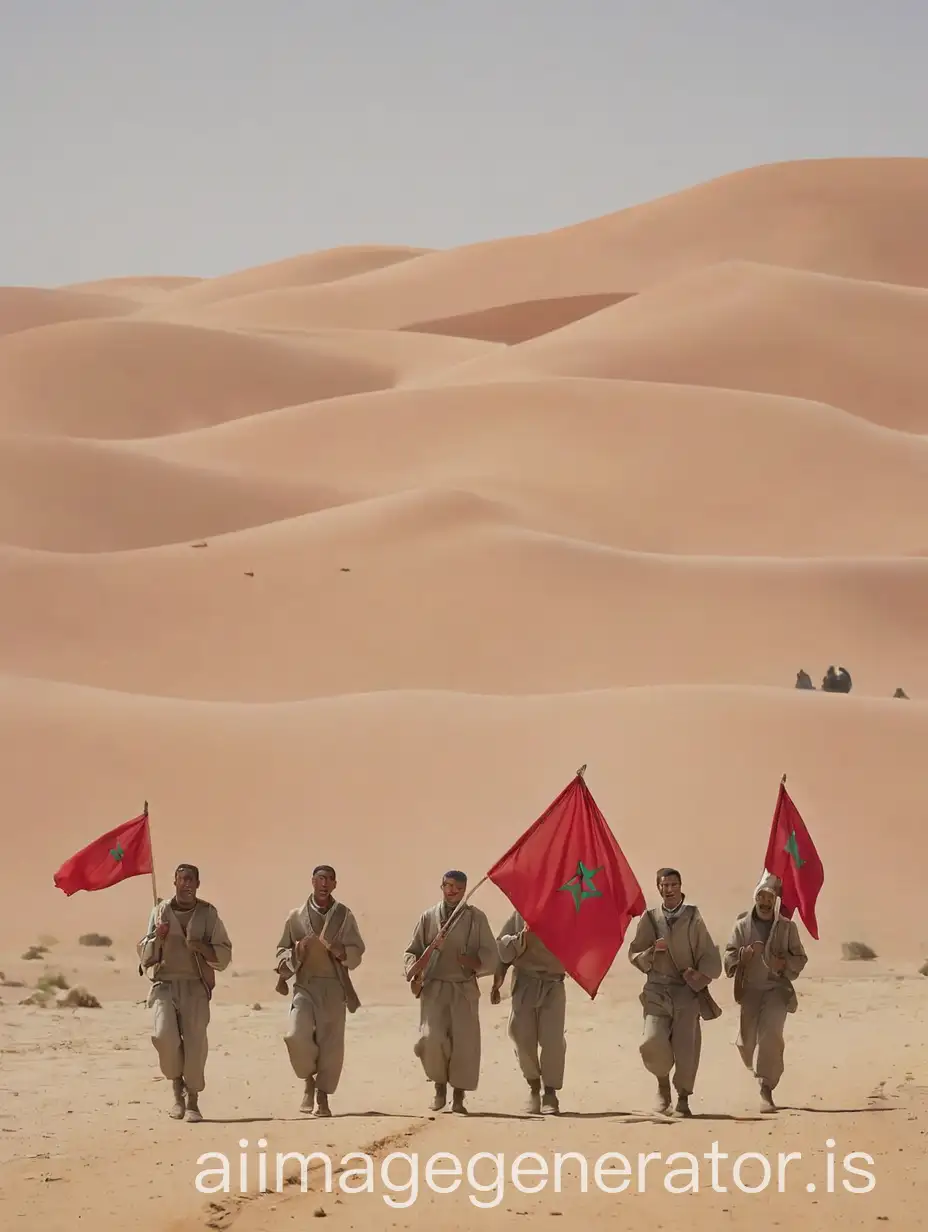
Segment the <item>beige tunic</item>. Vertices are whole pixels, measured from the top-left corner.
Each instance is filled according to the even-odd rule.
[[[500,963],[514,967],[508,1030],[522,1074],[528,1082],[542,1082],[547,1089],[559,1090],[563,1086],[566,1057],[566,995],[564,966],[534,933],[523,934],[525,923],[520,913],[514,910],[496,938]]]
[[[215,906],[200,899],[190,909],[180,909],[164,899],[150,914],[146,934],[137,944],[140,973],[147,972],[152,982],[148,1005],[152,1012],[152,1041],[157,1053],[162,1074],[170,1080],[182,1079],[188,1092],[196,1094],[205,1089],[205,1069],[208,1053],[208,1027],[210,1019],[210,1001],[217,971],[225,970],[231,961],[233,946]],[[211,962],[187,948],[187,938],[206,942],[214,947],[216,962]],[[169,924],[168,936],[162,940],[156,936],[156,927],[163,921]]]
[[[793,984],[808,962],[796,923],[781,916],[766,933],[753,910],[738,916],[723,957],[726,976],[734,978],[738,968],[741,949],[755,942],[763,943],[763,951],[753,956],[744,969],[737,1046],[743,1062],[759,1080],[773,1089],[780,1082],[784,1069],[785,1042],[784,1033],[786,1014],[796,1012],[798,1001]],[[773,973],[769,965],[773,957],[785,958],[786,964],[783,973]]]
[[[704,987],[723,973],[721,956],[696,906],[685,903],[681,913],[668,923],[660,906],[642,915],[628,952],[631,963],[648,976],[640,999],[645,1015],[640,1053],[646,1069],[660,1079],[668,1078],[673,1070],[673,1083],[679,1095],[690,1095],[694,1090],[701,1052],[701,1026],[699,998],[679,973],[690,967],[699,973],[699,983]],[[654,951],[655,927],[658,935],[668,943],[670,954]]]
[[[294,1073],[301,1080],[313,1079],[317,1090],[329,1096],[336,1091],[344,1065],[346,1012],[355,1012],[360,1003],[348,973],[359,966],[366,948],[353,913],[342,903],[333,900],[325,913],[318,909],[311,896],[303,906],[291,911],[285,923],[276,951],[276,970],[285,976],[294,976],[294,984],[285,1042]],[[328,943],[338,942],[346,948],[344,962],[338,960],[321,944],[311,945],[300,964],[295,958],[295,946],[306,936],[323,936]]]
[[[420,998],[420,1031],[414,1050],[429,1080],[464,1091],[474,1090],[478,1087],[481,1057],[478,976],[493,974],[497,958],[497,946],[486,915],[478,908],[468,903],[460,911],[440,950],[432,954],[425,971]],[[404,969],[406,973],[425,951],[451,913],[451,908],[440,902],[421,914],[404,954]],[[478,971],[473,973],[461,967],[457,959],[464,953],[480,961]]]

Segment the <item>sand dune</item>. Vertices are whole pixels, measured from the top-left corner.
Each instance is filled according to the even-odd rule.
[[[629,298],[628,294],[608,293],[599,295],[571,296],[553,299],[543,299],[488,308],[481,311],[430,321],[415,323],[404,328],[411,331],[480,339],[512,345],[546,333]]]
[[[732,259],[856,279],[928,288],[928,254],[917,238],[918,220],[928,198],[928,158],[860,158],[856,159],[811,159],[749,168],[566,230],[580,243],[592,231],[604,245],[619,251],[626,286],[641,289],[708,265]]]
[[[395,328],[532,300],[638,291],[705,266],[731,260],[782,266],[842,277],[928,287],[928,260],[921,239],[921,220],[928,206],[928,159],[854,159],[799,162],[755,168],[596,219],[551,232],[468,245],[359,275],[327,286],[268,291],[218,306],[202,320],[223,325],[379,328]]]
[[[122,295],[131,296],[146,292],[167,294],[191,287],[204,280],[195,276],[145,276],[129,275],[125,276],[68,284],[61,289],[74,292],[87,293],[94,293],[115,291]]]
[[[168,323],[124,320],[67,323],[0,338],[0,426],[3,430],[104,438],[126,438],[179,431],[291,404],[393,386],[405,372],[420,372],[463,360],[487,349],[488,344],[401,334],[380,336],[324,335],[319,338],[263,336],[200,329]]]
[[[50,551],[87,553],[108,552],[186,541],[274,521],[334,505],[349,497],[332,489],[293,482],[240,478],[206,469],[130,454],[114,446],[94,441],[25,436],[0,436],[0,544]]]
[[[319,353],[343,358],[346,362],[374,362],[383,366],[390,374],[390,386],[397,384],[411,385],[425,381],[441,380],[444,373],[451,373],[465,365],[503,350],[503,345],[480,339],[405,331],[334,329],[307,330],[255,330],[248,336],[280,338],[294,344],[300,344]]]
[[[129,299],[112,294],[80,294],[72,291],[31,287],[0,287],[0,337],[22,331],[69,321],[122,316],[133,312],[137,306]]]
[[[506,1033],[507,1006],[480,1005],[487,1046],[472,1118],[432,1117],[413,1045],[418,1011],[401,976],[401,950],[449,865],[478,879],[586,762],[588,782],[650,897],[656,868],[674,864],[720,943],[757,883],[783,772],[826,866],[810,960],[789,1034],[780,1146],[818,1157],[827,1134],[879,1160],[876,1206],[817,1205],[818,1219],[913,1221],[927,1091],[914,1080],[926,1056],[918,1000],[928,929],[894,906],[907,872],[924,864],[928,719],[928,248],[928,159],[821,160],[756,168],[558,231],[436,251],[375,245],[311,252],[211,279],[117,277],[56,290],[0,291],[0,777],[4,786],[0,1040],[4,1071],[0,1156],[9,1207],[53,1232],[69,1232],[76,1219],[109,1230],[278,1232],[317,1209],[315,1197],[203,1202],[191,1186],[197,1152],[265,1133],[280,1150],[305,1149],[307,1128],[294,1127],[299,1092],[281,1041],[288,1004],[273,994],[270,967],[285,911],[306,899],[313,864],[331,860],[367,938],[344,1082],[323,1140],[346,1151],[410,1143],[460,1153],[561,1149],[564,1123],[582,1146],[614,1151],[617,1134],[653,1152],[666,1138],[702,1152],[706,1130],[756,1152],[775,1131],[744,1112],[757,1089],[732,1048],[738,1016],[727,981],[717,985],[723,1023],[708,1027],[695,1111],[727,1120],[654,1123],[652,1079],[640,1065],[640,981],[622,952],[594,1004],[570,985],[566,1108],[587,1120],[515,1120],[524,1089]],[[160,894],[179,860],[194,860],[231,931],[236,955],[213,1000],[204,1132],[196,1151],[188,1127],[167,1120],[133,948],[151,908],[148,879],[66,900],[52,873],[79,846],[137,812],[149,800]],[[532,1215],[615,1221],[615,1206],[552,1193],[503,1201],[493,1220],[510,1232]],[[56,970],[91,986],[103,1008],[72,1011],[19,1003]],[[727,1193],[685,1206],[695,1232],[749,1225],[757,1213]],[[470,1227],[467,1199],[439,1210],[431,1198],[409,1215],[410,1227]],[[830,663],[851,670],[850,696],[793,688],[799,668],[818,684]],[[627,1212],[636,1230],[679,1217],[645,1194]],[[497,929],[510,905],[486,884],[476,892]],[[781,1199],[781,1223],[808,1217],[807,1190]],[[841,944],[858,939],[878,951],[873,963],[843,963]],[[113,962],[77,943],[86,931],[109,933]],[[356,1228],[355,1213],[327,1197],[321,1210]],[[22,956],[45,932],[59,938],[37,962]]]
[[[928,412],[922,392],[928,382],[928,290],[855,281],[731,261],[690,274],[550,333],[458,369],[455,379],[471,381],[544,374],[674,382],[775,393],[831,403],[874,422],[905,431],[928,433]],[[866,346],[853,344],[866,334]]]
[[[89,295],[100,294],[108,295],[113,294],[132,302],[135,312],[142,306],[156,302],[181,290],[194,286],[203,280],[192,276],[131,276],[119,277],[72,284],[61,289],[67,291]]]
[[[374,270],[388,267],[423,255],[433,250],[397,246],[375,245],[357,245],[312,252],[252,267],[226,275],[201,280],[179,289],[161,309],[155,307],[140,315],[150,317],[165,317],[172,319],[192,308],[234,299],[256,293],[288,287],[307,287],[335,282]]]
[[[544,379],[386,391],[284,409],[178,435],[131,443],[139,452],[198,466],[219,466],[245,476],[324,482],[336,475],[352,492],[372,498],[422,485],[470,491],[518,510],[522,524],[638,551],[752,556],[904,555],[928,549],[928,440],[882,428],[832,407],[779,396],[652,383],[569,378]]]
[[[214,539],[200,552],[185,546],[105,557],[56,556],[2,549],[0,575],[7,599],[0,614],[0,670],[128,691],[209,699],[263,702],[374,689],[433,688],[505,694],[667,683],[791,684],[798,668],[838,662],[850,667],[860,692],[886,697],[900,684],[917,693],[928,691],[928,660],[921,651],[928,608],[928,559],[838,561],[644,556],[507,526],[506,510],[463,494],[412,493],[328,511]]]

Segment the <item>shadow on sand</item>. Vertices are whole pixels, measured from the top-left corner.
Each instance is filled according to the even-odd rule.
[[[798,1105],[778,1105],[778,1111],[802,1112],[823,1115],[830,1115],[864,1113],[880,1113],[900,1110],[900,1105],[890,1104],[840,1108],[822,1107],[814,1107]]]
[[[529,1113],[514,1113],[483,1111],[470,1111],[463,1119],[481,1119],[513,1121],[528,1123],[548,1122],[555,1123],[573,1119],[588,1120],[616,1121],[626,1124],[636,1123],[665,1124],[673,1124],[678,1118],[663,1117],[659,1114],[624,1110],[612,1110],[584,1112],[575,1112],[562,1109],[558,1115],[548,1115]]]
[[[282,1123],[316,1123],[344,1119],[398,1119],[409,1122],[424,1119],[424,1114],[412,1114],[394,1113],[371,1110],[362,1112],[335,1112],[329,1117],[318,1117],[308,1113],[284,1116],[270,1114],[266,1116],[220,1117],[202,1117],[202,1124],[225,1124]]]
[[[201,1123],[222,1125],[276,1123],[305,1123],[344,1119],[398,1119],[406,1122],[433,1121],[445,1116],[463,1120],[480,1119],[527,1122],[577,1120],[616,1120],[627,1124],[644,1123],[659,1125],[675,1125],[689,1120],[707,1122],[750,1123],[774,1120],[777,1113],[737,1114],[702,1112],[692,1114],[689,1118],[630,1110],[578,1111],[563,1110],[556,1116],[476,1110],[461,1115],[446,1110],[442,1112],[404,1113],[373,1110],[334,1112],[331,1117],[320,1118],[311,1114],[228,1117],[203,1117]],[[899,1111],[900,1105],[889,1104],[849,1107],[817,1107],[785,1104],[777,1106],[777,1112],[790,1112],[820,1115],[842,1115]]]

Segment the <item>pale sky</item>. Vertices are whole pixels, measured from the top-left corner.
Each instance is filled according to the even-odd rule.
[[[443,247],[579,222],[749,165],[810,157],[902,155],[928,157],[928,1],[920,0],[547,0],[0,0],[0,284],[51,285],[132,274],[210,275],[340,244],[380,243]]]

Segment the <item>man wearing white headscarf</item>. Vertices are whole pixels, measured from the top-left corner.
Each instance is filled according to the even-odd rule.
[[[799,1003],[792,983],[806,966],[807,959],[796,924],[780,915],[778,901],[782,887],[777,878],[765,873],[755,890],[753,910],[739,914],[723,958],[725,974],[734,980],[734,996],[740,1007],[740,1027],[736,1045],[746,1067],[752,1070],[759,1084],[761,1112],[775,1112],[773,1093],[784,1072],[784,1030],[787,1014],[796,1012]]]

